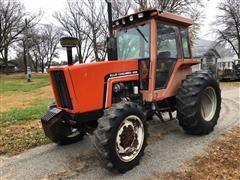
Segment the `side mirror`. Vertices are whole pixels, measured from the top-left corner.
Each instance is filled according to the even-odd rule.
[[[73,63],[72,53],[72,49],[73,47],[77,47],[78,43],[79,45],[79,40],[77,38],[71,37],[63,37],[60,39],[60,43],[62,47],[66,47],[67,51],[67,53],[68,65],[72,65]]]

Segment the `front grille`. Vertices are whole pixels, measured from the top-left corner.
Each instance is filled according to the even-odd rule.
[[[62,71],[54,71],[50,72],[52,73],[53,80],[55,84],[56,89],[58,98],[60,102],[61,107],[64,108],[73,109],[72,103],[69,93],[66,81],[64,74],[64,72]]]

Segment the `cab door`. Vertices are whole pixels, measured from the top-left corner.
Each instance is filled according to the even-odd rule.
[[[155,90],[164,89],[166,88],[167,84],[177,61],[181,56],[180,55],[180,51],[179,46],[180,48],[179,37],[179,29],[177,26],[165,24],[163,23],[158,23],[157,26],[157,60],[156,65],[155,86]]]

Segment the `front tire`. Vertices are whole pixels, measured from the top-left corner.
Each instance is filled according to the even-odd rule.
[[[107,159],[112,163],[114,169],[116,169],[120,172],[123,173],[129,170],[138,165],[140,160],[141,156],[143,156],[144,150],[147,144],[147,137],[148,133],[147,130],[147,126],[143,112],[141,110],[140,106],[135,103],[131,102],[121,102],[113,105],[110,109],[106,110],[104,116],[98,120],[99,124],[97,129],[94,134],[95,134],[95,145],[100,154]]]
[[[54,134],[55,132],[55,143],[57,143],[59,145],[66,145],[76,143],[82,140],[85,134],[85,133],[82,129],[78,127],[74,127],[68,123],[64,122],[59,122],[58,126],[57,124]]]
[[[217,123],[219,117],[221,106],[221,92],[217,81],[209,72],[203,71],[199,71],[188,76],[185,80],[176,97],[177,101],[177,117],[179,121],[180,126],[189,134],[198,135],[202,135],[207,134],[213,131],[214,127]]]
[[[70,123],[67,119],[67,118],[63,116],[60,121],[57,122],[53,125],[52,126],[50,130],[51,132],[51,136],[49,137],[51,141],[58,144],[59,145],[66,145],[76,143],[82,140],[85,134],[85,132],[82,128],[75,125],[75,126],[71,124]],[[56,107],[56,105],[54,101],[49,107],[49,109],[52,109]]]

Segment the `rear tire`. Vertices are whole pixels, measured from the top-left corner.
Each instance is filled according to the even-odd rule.
[[[177,101],[177,117],[179,121],[180,126],[189,134],[198,135],[202,135],[207,134],[213,131],[214,127],[217,123],[219,117],[221,106],[221,92],[217,81],[209,72],[205,71],[199,71],[188,76],[185,80],[176,97]]]
[[[144,150],[147,145],[147,126],[143,112],[140,107],[140,106],[135,103],[131,102],[119,102],[121,103],[114,104],[111,108],[106,110],[104,116],[98,120],[99,124],[97,129],[94,133],[95,137],[95,144],[96,148],[102,156],[109,160],[112,164],[114,169],[116,169],[120,172],[123,173],[129,170],[138,165],[140,160],[141,156],[143,156]]]

